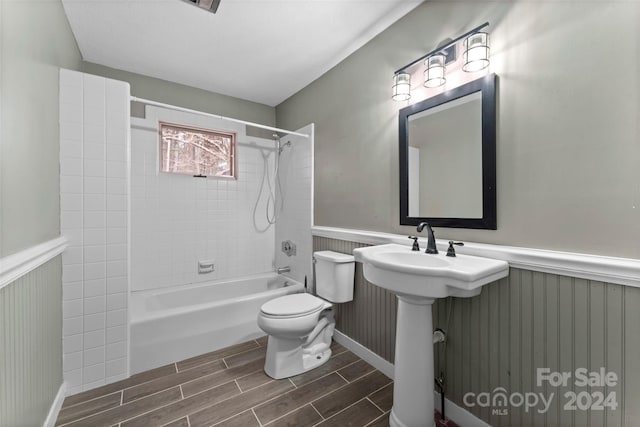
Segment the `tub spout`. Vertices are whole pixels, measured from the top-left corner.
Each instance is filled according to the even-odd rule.
[[[286,267],[280,267],[276,270],[278,274],[281,274],[286,273],[291,271],[291,268],[288,266],[284,266]]]

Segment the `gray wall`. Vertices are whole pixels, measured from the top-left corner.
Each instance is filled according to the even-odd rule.
[[[316,123],[315,221],[318,225],[412,234],[413,228],[399,226],[398,165],[398,110],[408,104],[390,100],[392,71],[433,49],[444,38],[453,37],[485,21],[490,21],[492,63],[489,71],[499,74],[497,164],[498,231],[437,229],[437,237],[451,239],[636,258],[640,258],[640,152],[638,120],[640,109],[640,2],[426,2],[314,82],[277,107],[278,126],[294,129],[309,122]]]
[[[56,237],[60,234],[59,193],[59,144],[58,109],[59,67],[78,69],[81,65],[81,57],[59,0],[32,2],[0,0],[0,258]],[[61,259],[57,257],[0,290],[0,395],[0,426],[35,426],[43,423],[62,382]]]
[[[481,295],[471,298],[449,298],[438,300],[433,307],[433,327],[448,331],[446,345],[435,345],[435,373],[445,372],[447,398],[494,426],[620,426],[640,426],[640,335],[637,328],[640,323],[640,289],[631,287],[511,268],[509,277],[483,287]],[[395,347],[396,302],[393,294],[371,284],[364,279],[361,264],[357,262],[354,301],[336,305],[336,328],[392,363]],[[572,387],[536,387],[536,369],[546,367],[553,372],[574,372],[578,367],[597,372],[602,367],[618,376],[617,386],[607,388],[573,387],[574,392],[616,392],[617,410],[563,410],[566,399],[563,394]],[[463,400],[465,393],[493,392],[496,387],[504,387],[508,394],[532,392],[555,396],[549,411],[543,414],[509,406],[507,415],[492,415],[491,408],[467,407]],[[367,246],[358,243],[314,237],[314,251],[327,249],[350,254],[355,247]]]
[[[13,1],[0,1],[0,76],[0,258],[7,255],[59,236],[59,162],[58,91],[59,67],[78,69],[81,64],[81,58],[60,1],[33,2]]]
[[[275,126],[275,108],[266,105],[227,96],[151,77],[111,68],[88,62],[84,62],[81,71],[88,73],[122,81],[130,82],[132,96],[138,97],[211,113],[271,126]],[[271,137],[270,131],[266,137]]]

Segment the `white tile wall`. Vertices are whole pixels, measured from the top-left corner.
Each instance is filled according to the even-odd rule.
[[[63,255],[63,330],[64,376],[69,395],[127,377],[127,331],[126,326],[128,281],[127,270],[127,157],[129,142],[129,84],[68,70],[60,70],[60,158],[61,222],[62,234],[69,239],[70,245]]]
[[[283,150],[280,157],[280,172],[282,195],[278,191],[278,196],[283,198],[282,210],[278,215],[278,220],[276,224],[275,237],[276,263],[277,267],[287,266],[291,267],[291,271],[287,275],[303,283],[306,275],[310,289],[312,277],[312,244],[311,227],[313,223],[313,143],[314,125],[311,124],[295,132],[311,135],[310,139],[298,136],[286,136],[281,138],[282,145],[290,140],[291,144]],[[296,255],[289,257],[281,251],[281,242],[291,240],[296,246]]]
[[[264,214],[267,194],[266,181],[261,193],[261,187],[265,156],[269,169],[273,171],[274,141],[246,136],[244,125],[196,115],[147,106],[146,119],[132,119],[131,172],[131,290],[141,290],[234,277],[273,271],[274,259],[274,227],[268,227]],[[164,121],[235,132],[238,140],[237,161],[238,180],[195,177],[158,173],[158,121]],[[210,260],[215,262],[215,272],[208,274],[197,274],[197,260]],[[259,197],[255,217],[253,211]]]

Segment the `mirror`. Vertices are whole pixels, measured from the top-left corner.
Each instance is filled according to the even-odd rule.
[[[424,221],[435,227],[445,227],[487,229],[496,229],[496,75],[492,74],[402,109],[399,113],[400,203],[400,225],[416,225]]]

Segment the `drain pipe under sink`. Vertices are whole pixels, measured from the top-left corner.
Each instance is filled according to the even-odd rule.
[[[441,370],[439,378],[435,378],[435,384],[438,388],[440,392],[441,402],[441,410],[440,412],[442,421],[446,421],[445,414],[445,403],[444,380],[444,374]],[[444,343],[446,344],[446,332],[440,328],[436,328],[433,333],[433,344]]]

